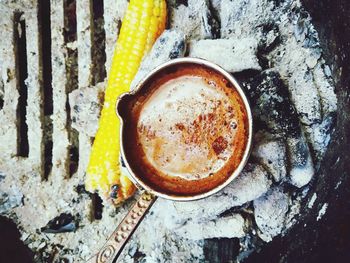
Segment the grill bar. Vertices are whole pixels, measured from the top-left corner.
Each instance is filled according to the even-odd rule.
[[[0,13],[1,17],[0,22],[0,33],[2,37],[0,44],[1,55],[0,59],[1,61],[0,65],[2,82],[3,82],[4,88],[3,108],[0,112],[0,140],[1,144],[0,157],[6,160],[17,155],[17,144],[18,140],[17,127],[17,110],[19,94],[18,91],[17,86],[15,50],[13,26],[13,19],[14,19],[12,11],[4,8]]]
[[[35,161],[37,165],[42,167],[43,159],[43,131],[42,127],[43,113],[43,102],[42,98],[43,94],[42,89],[43,89],[43,85],[41,73],[41,65],[40,58],[41,54],[38,16],[37,9],[33,9],[25,12],[26,23],[26,34],[27,44],[28,76],[26,81],[28,92],[27,105],[27,119],[28,131],[29,153],[29,158]]]
[[[92,13],[91,1],[87,2],[83,0],[76,0],[76,7],[77,17],[80,17],[77,21],[77,37],[78,59],[78,77],[79,81],[78,84],[79,88],[87,87],[91,85],[92,77],[92,50],[92,35],[91,31],[92,27]],[[91,146],[91,141],[89,136],[83,133],[79,133],[79,155],[83,156],[90,152]],[[78,166],[78,176],[83,177],[87,164],[88,158],[80,158]],[[90,4],[90,8],[85,8],[85,4]]]
[[[67,55],[67,51],[64,38],[64,30],[65,26],[64,19],[64,6],[63,1],[59,1],[51,0],[51,31],[52,41],[51,45],[53,50],[51,59],[52,63],[52,77],[53,99],[53,117],[52,121],[53,125],[53,143],[52,160],[53,164],[52,171],[52,177],[58,179],[66,177],[68,170],[68,153],[69,141],[67,127],[67,114],[66,110],[67,96],[66,88],[67,82],[67,74],[65,64],[65,58]]]

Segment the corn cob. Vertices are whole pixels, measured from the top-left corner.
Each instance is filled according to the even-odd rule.
[[[166,4],[165,0],[130,0],[122,25],[114,53],[108,82],[105,93],[104,105],[101,114],[99,125],[92,148],[86,174],[86,189],[92,192],[97,190],[102,197],[113,196],[113,203],[119,203],[132,195],[135,191],[135,187],[129,179],[125,175],[121,173],[119,163],[119,151],[120,147],[119,134],[120,123],[115,111],[115,104],[118,96],[129,90],[132,81],[137,72],[143,57],[151,48],[157,37],[161,34],[165,27],[166,21]],[[111,194],[111,189],[115,192]]]

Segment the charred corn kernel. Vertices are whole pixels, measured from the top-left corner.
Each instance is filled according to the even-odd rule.
[[[106,196],[113,190],[112,196],[115,196],[115,191],[118,191],[117,198],[117,202],[124,200],[133,194],[135,187],[125,174],[121,173],[119,165],[119,151],[120,147],[119,136],[119,121],[115,111],[115,104],[119,95],[129,90],[130,85],[134,77],[137,72],[143,57],[151,48],[156,39],[165,28],[166,20],[166,4],[165,0],[130,0],[121,28],[119,37],[116,45],[108,82],[105,94],[105,100],[100,119],[99,126],[92,148],[89,162],[86,173],[86,189],[90,191],[98,191],[101,195]]]

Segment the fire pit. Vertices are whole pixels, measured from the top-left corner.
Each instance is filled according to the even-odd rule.
[[[342,257],[346,246],[341,246],[349,229],[339,211],[346,210],[347,182],[349,137],[349,97],[345,73],[348,67],[346,49],[348,27],[342,24],[341,17],[348,18],[345,0],[339,7],[330,1],[317,2],[305,1],[305,7],[298,1],[231,1],[227,0],[217,1],[173,1],[168,1],[169,25],[144,60],[132,86],[136,85],[148,72],[165,61],[184,56],[198,57],[215,62],[233,74],[243,87],[251,102],[255,126],[254,144],[252,155],[246,168],[238,178],[216,195],[205,199],[188,203],[176,203],[166,200],[157,200],[121,255],[118,262],[183,262],[276,261],[309,261],[316,258],[315,252],[303,249],[309,247],[321,252],[334,246],[341,251],[335,256]],[[106,78],[110,67],[113,48],[127,4],[127,0],[113,1],[92,1],[72,0],[54,1],[35,0],[31,1],[6,1],[0,4],[1,56],[0,101],[0,204],[1,224],[7,229],[17,229],[5,236],[17,243],[0,241],[7,252],[16,247],[23,247],[23,257],[41,262],[82,262],[99,250],[132,204],[135,198],[116,208],[106,203],[95,193],[88,193],[84,187],[84,175],[92,142],[97,128]],[[7,256],[5,251],[0,254],[4,262],[13,262]],[[325,245],[328,237],[331,244]]]

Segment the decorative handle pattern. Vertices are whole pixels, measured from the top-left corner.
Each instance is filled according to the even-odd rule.
[[[138,225],[157,198],[157,197],[145,191],[140,197],[136,203],[124,218],[116,229],[112,234],[105,244],[98,253],[87,261],[87,263],[113,263],[117,258],[123,249],[125,245],[137,227]]]

